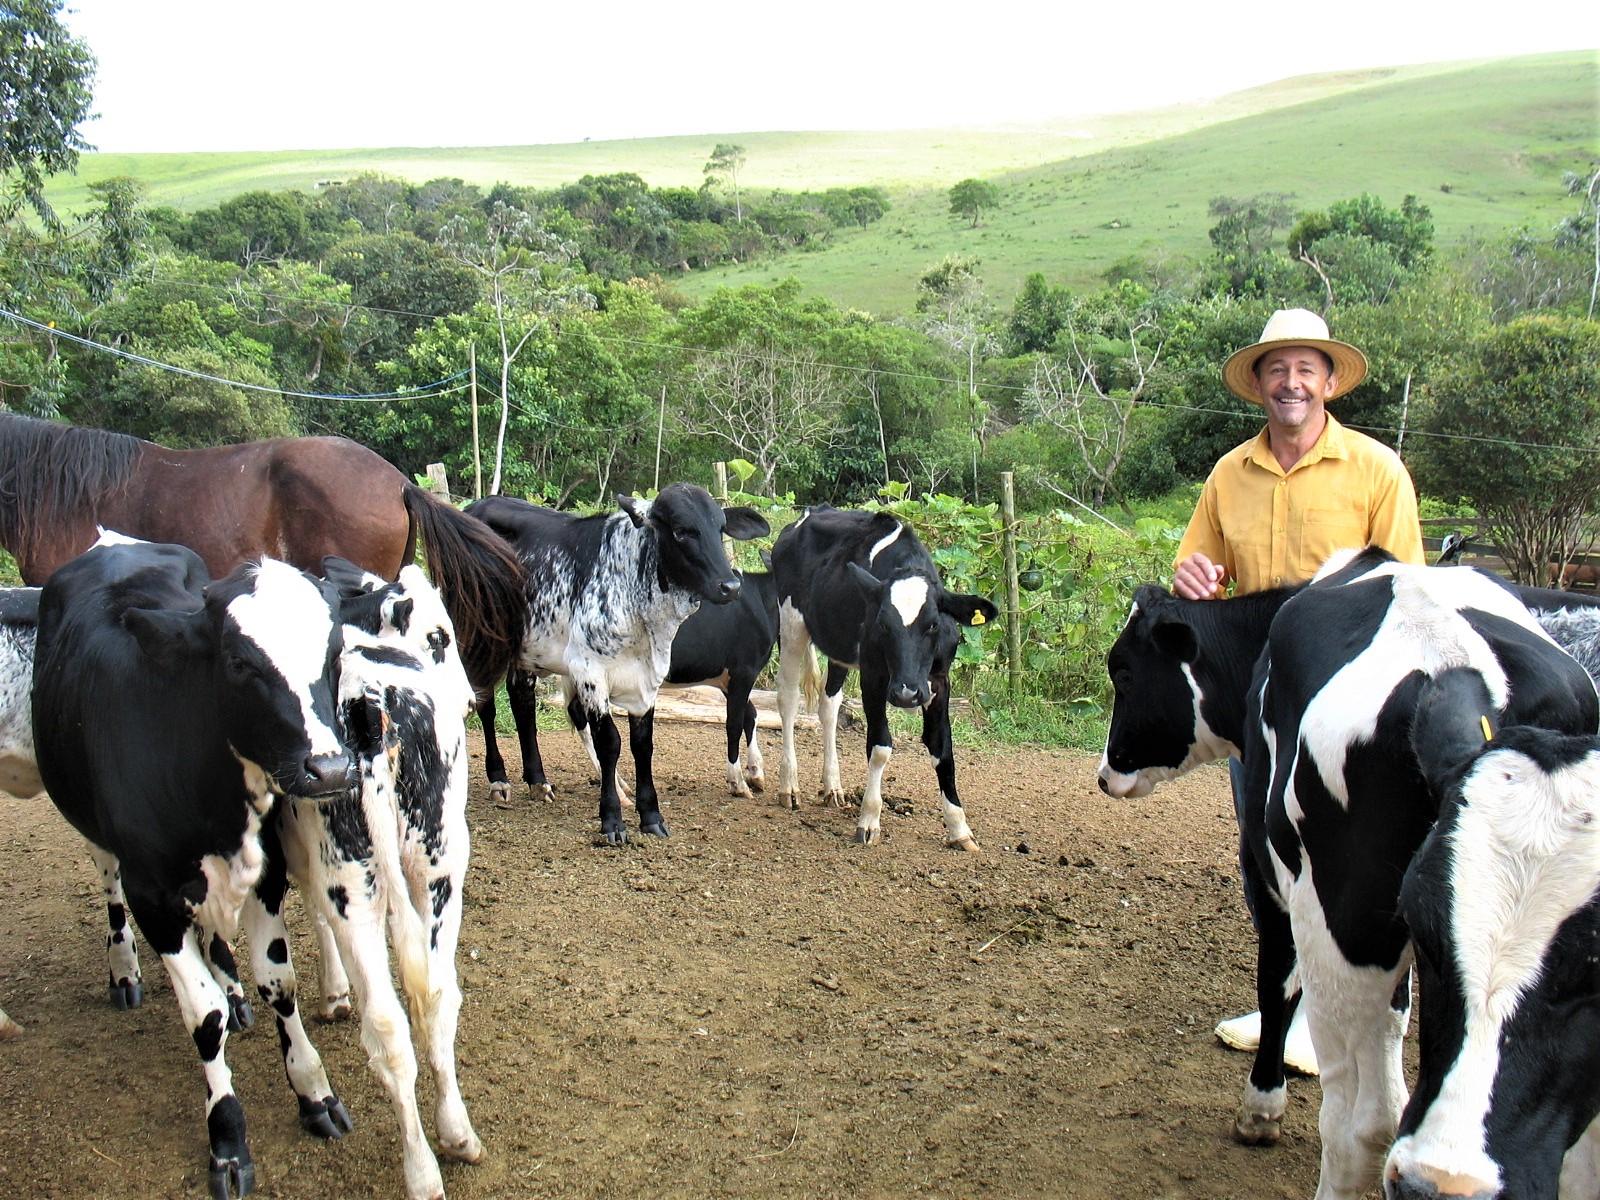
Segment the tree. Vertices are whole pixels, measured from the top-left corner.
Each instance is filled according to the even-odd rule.
[[[1556,577],[1590,538],[1600,489],[1600,325],[1571,317],[1529,316],[1486,332],[1428,388],[1429,406],[1414,462],[1419,483],[1430,494],[1467,501],[1477,509],[1483,528],[1518,581],[1541,585]]]
[[[1210,201],[1209,214],[1217,220],[1208,233],[1213,247],[1212,266],[1219,276],[1214,285],[1204,287],[1208,292],[1219,288],[1234,297],[1261,296],[1281,299],[1300,288],[1294,264],[1276,248],[1278,232],[1288,227],[1293,215],[1290,194],[1268,193],[1242,198],[1219,196]]]
[[[916,306],[919,317],[916,324],[923,332],[962,358],[966,383],[964,404],[967,420],[971,467],[970,484],[976,496],[979,457],[988,420],[988,407],[976,390],[978,361],[998,351],[999,343],[993,332],[996,315],[976,271],[977,262],[950,255],[922,276]]]
[[[1000,202],[1000,194],[997,186],[992,183],[974,178],[969,178],[958,182],[949,189],[949,214],[970,218],[970,227],[976,228],[983,212],[998,207]]]
[[[736,223],[742,223],[742,206],[740,198],[739,173],[745,164],[746,152],[744,146],[718,143],[702,170],[708,184],[718,180],[726,180],[734,191]]]
[[[1592,163],[1588,172],[1569,172],[1565,178],[1568,195],[1580,198],[1579,212],[1565,219],[1558,227],[1557,245],[1586,246],[1591,252],[1590,285],[1586,317],[1593,321],[1600,292],[1600,162]]]
[[[76,168],[80,152],[93,148],[81,138],[77,127],[88,118],[96,62],[86,43],[70,34],[60,20],[61,0],[10,0],[0,8],[0,179],[5,187],[0,199],[0,220],[11,221],[23,204],[30,208],[50,227],[56,218],[43,196],[44,180],[52,174]]]
[[[1094,490],[1092,502],[1098,509],[1115,489],[1115,478],[1129,445],[1133,415],[1150,385],[1167,337],[1150,294],[1137,284],[1124,283],[1094,299],[1070,306],[1056,341],[1056,352],[1038,356],[1026,402],[1037,417],[1067,435],[1077,448]]]
[[[1304,264],[1320,283],[1324,294],[1324,311],[1331,311],[1335,303],[1382,303],[1396,295],[1424,269],[1432,257],[1434,228],[1430,210],[1413,195],[1405,196],[1398,211],[1385,208],[1378,198],[1366,194],[1334,203],[1325,211],[1303,213],[1288,234],[1287,247],[1291,257]]]
[[[534,214],[496,200],[480,231],[464,217],[453,218],[441,232],[441,245],[454,260],[478,274],[484,286],[498,348],[500,409],[490,494],[498,494],[503,473],[507,425],[510,417],[510,374],[513,363],[535,333],[543,331],[546,316],[570,308],[591,308],[594,296],[574,282],[570,268],[577,248],[548,234]]]

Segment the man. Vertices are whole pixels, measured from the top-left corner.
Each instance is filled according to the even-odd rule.
[[[1415,489],[1405,465],[1389,447],[1343,426],[1326,411],[1326,403],[1358,386],[1367,372],[1367,360],[1357,347],[1331,339],[1324,319],[1306,309],[1285,309],[1272,314],[1258,342],[1233,354],[1223,367],[1223,382],[1234,394],[1265,409],[1266,428],[1219,460],[1206,482],[1177,554],[1173,592],[1192,601],[1255,591],[1309,579],[1332,552],[1378,544],[1404,562],[1424,563]],[[1286,1064],[1311,1075],[1317,1071],[1302,1008],[1290,1029]],[[1217,1037],[1235,1048],[1253,1050],[1259,1040],[1259,1012],[1219,1023]],[[1240,764],[1230,761],[1236,811],[1240,808]]]

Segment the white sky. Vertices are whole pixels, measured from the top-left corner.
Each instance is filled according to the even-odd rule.
[[[1600,5],[1593,0],[1520,0],[1512,6],[1381,0],[1286,5],[1249,0],[1001,0],[907,4],[868,0],[653,0],[456,0],[424,5],[401,0],[67,0],[66,21],[98,56],[94,119],[81,130],[90,143],[107,152],[501,145],[770,130],[877,129],[980,124],[1131,110],[1214,96],[1278,79],[1332,70],[1600,47]]]

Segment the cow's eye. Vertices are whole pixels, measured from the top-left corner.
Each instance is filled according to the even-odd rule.
[[[252,673],[251,663],[242,655],[235,652],[229,652],[224,659],[224,671],[229,679],[235,681],[241,681],[249,678]]]
[[[673,530],[673,536],[677,542],[684,543],[697,540],[698,536],[698,531],[692,528],[679,528]]]

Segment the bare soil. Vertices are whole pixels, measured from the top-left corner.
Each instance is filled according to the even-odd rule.
[[[491,803],[479,764],[468,810],[474,839],[460,960],[465,998],[458,1050],[465,1097],[487,1152],[480,1165],[444,1165],[451,1197],[910,1197],[1253,1198],[1310,1196],[1317,1171],[1316,1081],[1296,1080],[1280,1146],[1245,1149],[1228,1136],[1249,1059],[1217,1045],[1215,1020],[1253,1007],[1253,947],[1239,889],[1225,771],[1206,768],[1140,802],[1111,801],[1097,790],[1089,756],[999,748],[959,751],[959,776],[981,853],[944,850],[935,784],[924,753],[910,738],[890,769],[885,845],[854,847],[851,813],[727,796],[719,729],[703,724],[659,723],[656,766],[672,837],[612,849],[596,846],[595,788],[575,738],[545,735],[556,803]],[[146,1005],[122,1014],[107,1005],[99,886],[79,841],[48,803],[0,798],[0,1002],[26,1031],[0,1047],[0,1197],[205,1197],[206,1155],[202,1074],[159,962],[146,950]],[[248,1116],[262,1198],[403,1197],[396,1123],[351,1022],[310,1027],[357,1128],[340,1142],[320,1143],[301,1133],[270,1021],[259,1006],[255,1028],[229,1039],[227,1055]],[[314,995],[315,946],[302,927],[296,945],[303,984]],[[848,787],[864,773],[858,732],[842,735]],[[802,741],[802,779],[819,778],[814,733]]]

